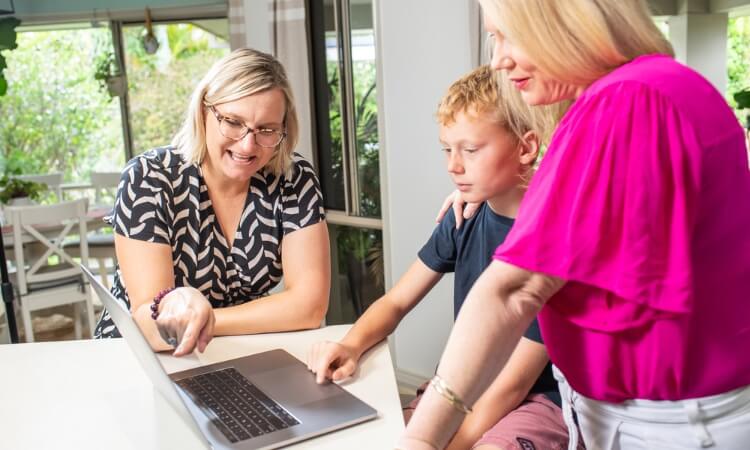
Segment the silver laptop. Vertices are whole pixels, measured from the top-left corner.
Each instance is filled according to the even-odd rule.
[[[208,448],[217,449],[273,449],[376,418],[378,412],[334,383],[318,385],[304,363],[281,349],[273,350],[171,374],[167,374],[127,309],[82,265],[82,270],[111,316],[115,324],[156,388]]]

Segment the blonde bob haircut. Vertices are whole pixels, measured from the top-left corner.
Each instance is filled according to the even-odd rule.
[[[532,131],[536,133],[542,142],[546,142],[551,134],[559,115],[555,113],[556,108],[543,106],[532,107],[525,103],[518,92],[507,78],[493,70],[487,65],[483,65],[463,76],[451,85],[439,103],[436,115],[437,120],[441,125],[448,126],[454,123],[458,114],[463,113],[471,117],[480,117],[496,123],[512,134],[517,142],[521,141],[528,132]]]
[[[541,71],[561,82],[586,86],[625,63],[645,54],[662,54],[674,56],[672,47],[653,22],[645,0],[479,0],[485,17],[511,42],[523,50]]]
[[[206,128],[207,106],[211,106],[234,101],[244,97],[277,88],[283,93],[285,101],[285,111],[284,124],[286,136],[276,149],[275,153],[266,166],[277,176],[288,173],[292,165],[292,156],[298,140],[298,122],[293,95],[286,73],[280,62],[270,55],[253,49],[244,48],[235,50],[214,64],[199,83],[192,94],[183,125],[172,141],[173,145],[186,161],[199,165],[203,162],[207,152],[206,137]]]

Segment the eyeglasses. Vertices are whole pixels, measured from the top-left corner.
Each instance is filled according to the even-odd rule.
[[[221,114],[211,105],[207,105],[216,118],[219,124],[219,130],[221,134],[227,138],[237,141],[242,140],[248,133],[253,134],[254,140],[258,146],[268,148],[273,148],[279,145],[283,141],[286,136],[286,132],[278,130],[266,128],[261,128],[253,129],[234,119],[226,117]]]

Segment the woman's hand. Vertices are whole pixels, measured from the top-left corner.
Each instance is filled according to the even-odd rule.
[[[456,229],[459,229],[463,223],[464,219],[468,219],[474,216],[480,205],[479,203],[466,203],[461,196],[460,191],[456,190],[446,197],[439,211],[436,222],[440,222],[451,207],[453,209],[456,221]]]
[[[164,341],[176,348],[173,354],[175,356],[182,356],[193,352],[196,346],[199,352],[203,352],[213,336],[215,319],[213,309],[210,303],[198,290],[188,287],[180,287],[167,294],[160,303],[159,314],[155,322],[160,335]]]
[[[328,380],[338,381],[346,378],[350,376],[355,372],[361,353],[351,347],[341,343],[325,341],[316,343],[310,348],[308,359],[308,369],[316,374],[316,382],[321,384]]]

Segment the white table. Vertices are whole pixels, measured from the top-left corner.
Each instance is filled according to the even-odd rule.
[[[127,449],[131,450],[168,449],[190,450],[202,448],[189,429],[153,387],[123,339],[0,345],[0,448],[17,450],[76,449]],[[359,372],[342,386],[377,410],[379,414],[377,419],[294,445],[293,449],[391,449],[403,427],[403,422],[394,373],[387,344],[382,343],[363,357]],[[344,325],[302,332],[215,338],[204,353],[180,358],[160,356],[168,373],[277,348],[283,348],[304,362],[310,344],[319,340],[339,340],[350,326]]]

